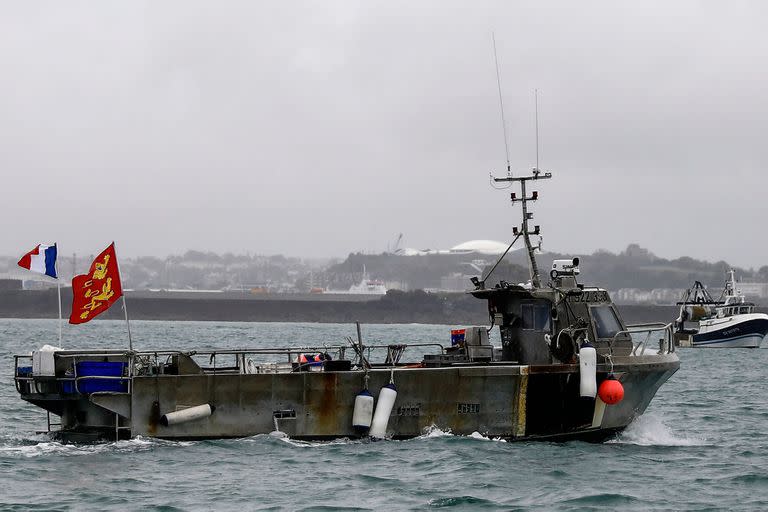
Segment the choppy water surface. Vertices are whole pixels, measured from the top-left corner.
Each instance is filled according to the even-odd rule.
[[[682,368],[658,393],[646,414],[615,440],[598,445],[579,442],[557,443],[507,443],[477,435],[461,437],[437,429],[408,441],[304,443],[263,436],[234,440],[175,442],[141,439],[94,445],[61,445],[36,432],[46,427],[45,413],[19,399],[12,382],[13,353],[25,353],[45,343],[56,344],[57,322],[34,320],[0,320],[0,506],[7,509],[177,509],[400,510],[433,508],[507,510],[768,510],[768,402],[764,378],[768,349],[681,349]],[[351,325],[164,322],[131,322],[135,349],[179,349],[336,343],[355,332]],[[76,327],[65,326],[64,347],[71,348],[126,346],[125,323],[103,321]],[[369,342],[407,342],[446,341],[448,327],[424,325],[364,326],[364,335]]]

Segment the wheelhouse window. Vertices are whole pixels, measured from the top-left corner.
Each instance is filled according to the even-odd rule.
[[[551,316],[550,307],[544,304],[534,304],[530,303],[521,305],[522,321],[522,329],[541,331],[550,331]]]
[[[594,322],[597,338],[604,339],[612,338],[619,332],[623,330],[614,310],[610,305],[603,305],[601,306],[594,306],[590,307],[590,313]]]

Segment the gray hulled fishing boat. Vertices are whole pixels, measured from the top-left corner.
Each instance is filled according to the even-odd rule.
[[[387,345],[366,345],[360,334],[334,346],[295,347],[286,339],[281,347],[216,351],[132,350],[60,350],[50,347],[15,357],[15,382],[22,399],[48,411],[48,431],[61,439],[78,441],[146,436],[170,439],[228,438],[277,433],[300,439],[327,439],[363,436],[401,438],[417,437],[433,426],[461,435],[476,433],[513,440],[581,438],[600,441],[623,429],[647,408],[659,388],[679,367],[670,325],[626,326],[606,290],[578,283],[578,259],[555,261],[547,283],[542,285],[530,237],[539,235],[539,227],[529,230],[528,202],[538,200],[538,192],[526,197],[526,185],[552,176],[535,168],[530,176],[495,178],[500,182],[520,183],[523,195],[512,194],[512,203],[522,203],[523,219],[510,248],[522,237],[529,255],[531,281],[521,285],[500,282],[489,285],[493,269],[483,279],[474,277],[472,295],[487,302],[490,327],[468,327],[454,331],[451,343],[411,344],[399,339]],[[502,346],[490,345],[489,331],[498,327]]]

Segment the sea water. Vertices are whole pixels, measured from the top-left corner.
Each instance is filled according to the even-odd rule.
[[[176,442],[145,438],[91,445],[63,445],[35,432],[47,429],[45,412],[20,400],[13,384],[13,354],[26,353],[45,344],[59,345],[57,321],[0,319],[0,508],[12,510],[213,510],[419,510],[444,508],[462,510],[768,510],[768,387],[765,382],[768,349],[680,349],[681,368],[659,391],[646,413],[616,438],[601,444],[532,442],[510,443],[480,435],[460,436],[435,428],[412,440],[372,442],[357,440],[310,443],[261,435],[242,439]],[[196,349],[338,344],[347,336],[356,336],[354,325],[268,323],[131,322],[135,349]],[[65,325],[62,345],[66,348],[113,348],[127,345],[125,322],[98,321],[76,327]],[[366,343],[449,341],[449,327],[429,325],[363,325]]]

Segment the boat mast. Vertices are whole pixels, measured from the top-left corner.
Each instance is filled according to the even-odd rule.
[[[526,182],[535,180],[546,179],[550,179],[553,175],[549,172],[542,173],[538,168],[534,168],[531,176],[522,176],[518,177],[508,176],[500,178],[493,177],[494,182],[520,182],[521,188],[521,196],[519,199],[516,193],[512,192],[510,198],[512,203],[521,202],[523,215],[522,228],[522,233],[518,233],[518,228],[514,226],[513,231],[514,235],[522,234],[526,247],[528,253],[531,282],[534,288],[538,288],[541,286],[539,273],[533,247],[530,240],[530,235],[540,235],[540,226],[535,225],[533,232],[529,231],[528,220],[533,219],[533,214],[529,212],[527,202],[538,200],[538,191],[533,191],[531,197],[527,197]]]
[[[529,267],[532,285],[536,288],[540,287],[540,281],[539,272],[529,234],[540,235],[540,227],[536,225],[533,233],[529,233],[528,226],[528,220],[532,219],[533,214],[528,212],[527,201],[534,201],[538,199],[538,192],[534,191],[531,197],[526,197],[526,181],[551,178],[551,173],[547,172],[542,175],[539,166],[539,142],[538,119],[538,89],[534,90],[535,102],[536,150],[536,167],[533,168],[531,176],[519,177],[513,177],[511,169],[502,95],[499,67],[494,33],[492,33],[493,52],[496,69],[497,86],[498,90],[501,116],[504,139],[507,168],[507,176],[502,178],[492,178],[496,182],[520,182],[522,197],[517,199],[515,192],[511,193],[511,200],[513,204],[518,201],[522,202],[523,218],[522,233],[519,232],[517,227],[512,228],[515,239],[522,234],[527,249],[529,261]],[[492,272],[497,266],[493,266]],[[496,265],[502,260],[500,258]]]

